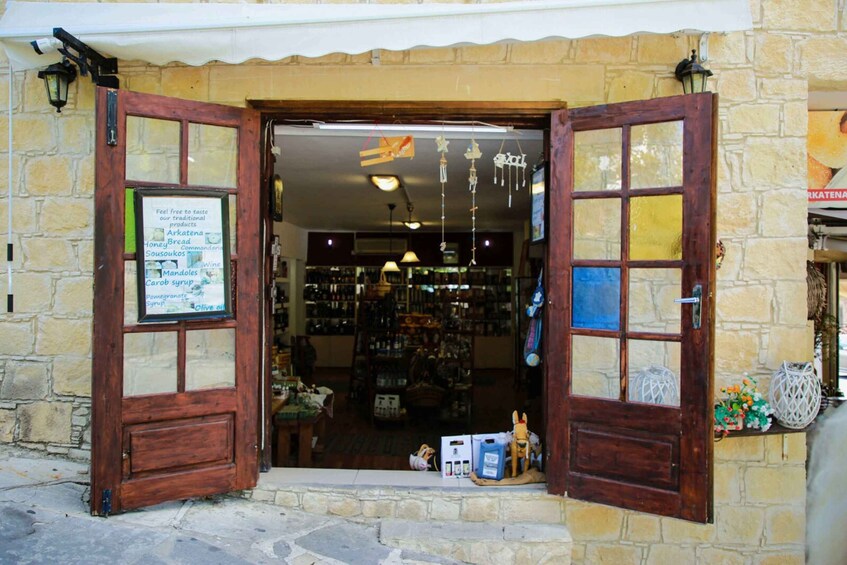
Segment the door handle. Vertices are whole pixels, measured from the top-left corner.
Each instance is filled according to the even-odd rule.
[[[692,296],[675,299],[673,302],[683,304],[692,304],[692,325],[693,329],[701,329],[701,309],[702,285],[698,284],[692,288]]]

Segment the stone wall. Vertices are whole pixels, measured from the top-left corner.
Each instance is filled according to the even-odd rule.
[[[805,274],[806,242],[805,142],[808,88],[842,89],[847,85],[847,41],[845,0],[751,0],[755,29],[745,33],[713,34],[709,39],[709,66],[714,72],[713,89],[720,94],[718,157],[718,234],[728,249],[717,288],[716,387],[738,380],[745,371],[761,378],[766,388],[769,375],[783,359],[808,359]],[[72,84],[69,104],[60,116],[47,105],[43,85],[34,72],[16,73],[14,85],[14,221],[16,311],[0,323],[0,441],[86,458],[90,445],[89,419],[93,243],[94,132],[93,87],[84,77]],[[243,106],[247,99],[476,100],[564,100],[571,106],[644,99],[681,93],[672,69],[696,43],[696,37],[647,36],[382,52],[380,67],[371,65],[370,55],[334,54],[314,59],[294,57],[275,63],[157,67],[121,62],[122,86],[137,91]],[[718,446],[716,472],[717,523],[713,526],[692,526],[675,521],[567,501],[561,503],[575,536],[577,560],[593,561],[670,553],[736,562],[802,562],[803,470],[800,460],[784,460],[776,448],[783,440],[779,438],[730,440]],[[6,178],[7,137],[0,134],[0,178]],[[6,244],[6,198],[0,200],[0,245]],[[7,88],[0,88],[0,107],[7,106]],[[6,278],[1,277],[0,295],[6,293]],[[802,435],[784,440],[793,446]]]

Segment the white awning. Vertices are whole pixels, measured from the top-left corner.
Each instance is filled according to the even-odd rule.
[[[376,49],[403,50],[424,47],[437,47],[596,36],[622,36],[640,33],[666,33],[726,32],[752,29],[749,0],[527,0],[510,2],[477,4],[242,4],[78,3],[8,2],[0,24],[0,40],[15,70],[39,68],[60,59],[57,55],[38,55],[28,43],[33,40],[52,36],[53,27],[61,27],[106,56],[160,65],[175,62],[198,66],[214,60],[235,64],[251,59],[274,61],[296,55],[316,57],[332,53],[358,54]],[[668,53],[669,62],[682,56],[678,53]]]

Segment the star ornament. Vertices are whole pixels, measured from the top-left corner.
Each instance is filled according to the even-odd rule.
[[[437,146],[437,151],[443,153],[448,153],[448,146],[450,142],[442,135],[435,139]]]

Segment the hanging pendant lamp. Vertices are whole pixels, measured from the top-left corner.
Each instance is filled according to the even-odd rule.
[[[388,204],[389,212],[389,260],[387,260],[382,268],[382,272],[400,272],[400,269],[395,261],[391,257],[393,254],[393,211],[397,205],[393,203]]]
[[[400,261],[402,263],[418,263],[421,261],[416,254],[411,248],[411,233],[408,236],[408,249]],[[412,222],[412,212],[414,208],[412,203],[410,201],[407,205],[407,209],[409,213],[409,221],[404,223],[411,231],[420,227],[420,222]]]

